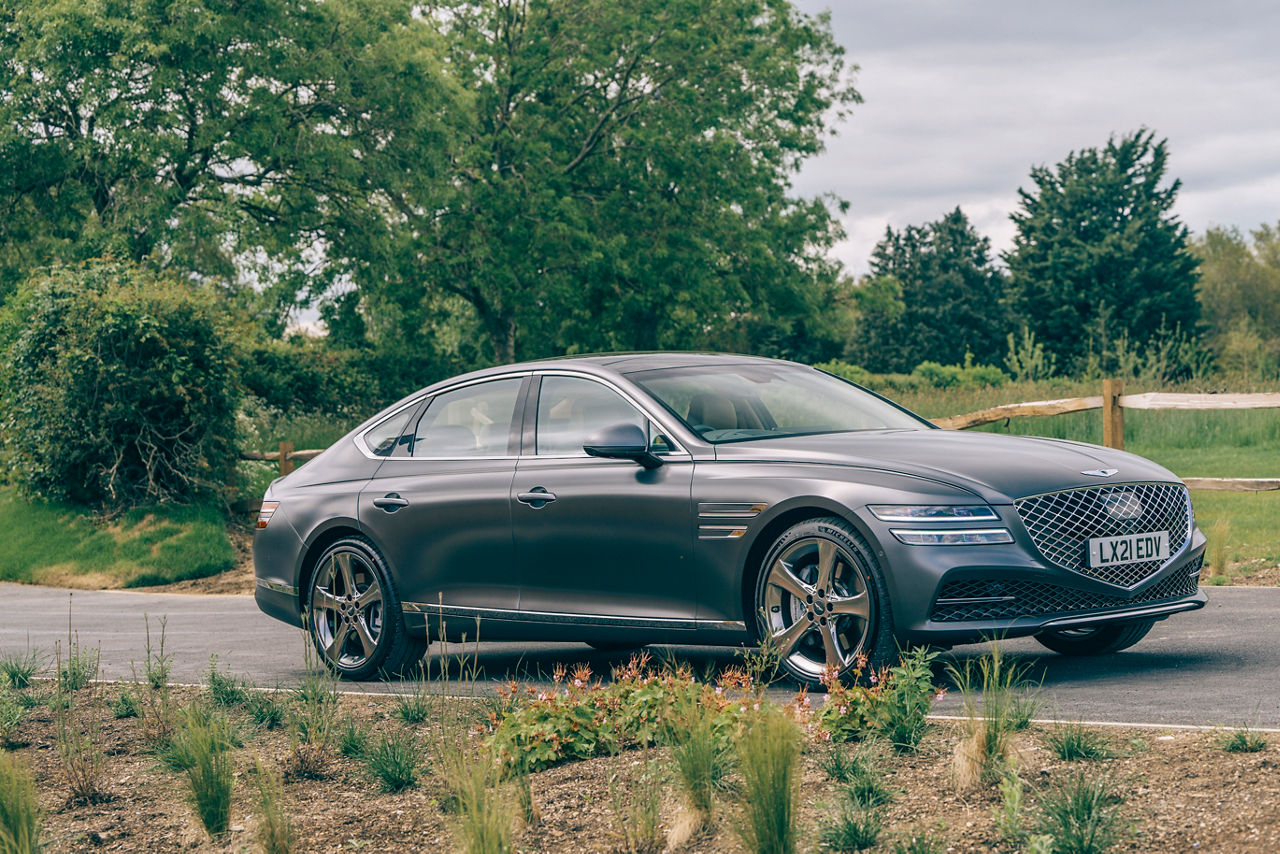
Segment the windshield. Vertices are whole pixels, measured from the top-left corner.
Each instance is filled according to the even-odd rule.
[[[709,443],[718,443],[809,434],[890,429],[927,429],[921,420],[890,403],[847,382],[815,370],[794,365],[742,364],[666,369],[631,373],[627,376]]]

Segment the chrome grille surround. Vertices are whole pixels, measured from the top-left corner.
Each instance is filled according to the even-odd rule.
[[[1125,483],[1068,490],[1023,498],[1015,502],[1015,508],[1036,547],[1048,561],[1058,566],[1125,589],[1132,589],[1158,571],[1166,562],[1147,561],[1093,569],[1088,566],[1088,539],[1168,530],[1171,557],[1177,555],[1189,539],[1192,523],[1191,503],[1185,485],[1170,483]],[[1141,504],[1140,512],[1135,513],[1135,501]]]
[[[1141,605],[1185,598],[1197,592],[1202,558],[1197,557],[1151,587],[1130,598],[1122,596],[1074,589],[1037,581],[974,578],[944,583],[930,613],[930,620],[939,622],[987,621],[1095,611],[1119,610]]]

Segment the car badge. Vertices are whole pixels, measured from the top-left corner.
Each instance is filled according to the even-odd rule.
[[[1081,471],[1080,473],[1084,475],[1099,477],[1109,477],[1117,473],[1119,469],[1098,469],[1096,470],[1091,470]]]

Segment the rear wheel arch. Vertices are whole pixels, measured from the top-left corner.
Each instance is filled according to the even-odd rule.
[[[320,558],[331,545],[348,537],[362,537],[368,540],[367,535],[353,525],[339,524],[320,532],[308,546],[300,565],[297,582],[300,611],[305,613],[307,609],[306,595]]]

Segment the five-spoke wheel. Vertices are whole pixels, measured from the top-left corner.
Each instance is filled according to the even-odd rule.
[[[883,604],[885,596],[874,559],[856,532],[840,519],[819,519],[795,525],[778,539],[765,560],[758,580],[755,601],[762,631],[777,649],[784,667],[800,681],[815,685],[828,672],[842,674],[858,663],[866,670],[884,665],[887,627]]]
[[[364,538],[350,537],[334,543],[320,558],[311,577],[308,616],[310,632],[317,649],[328,666],[341,675],[357,679],[369,678],[380,671],[400,672],[420,659],[426,647],[425,639],[410,638],[405,629],[396,597],[381,557]]]

